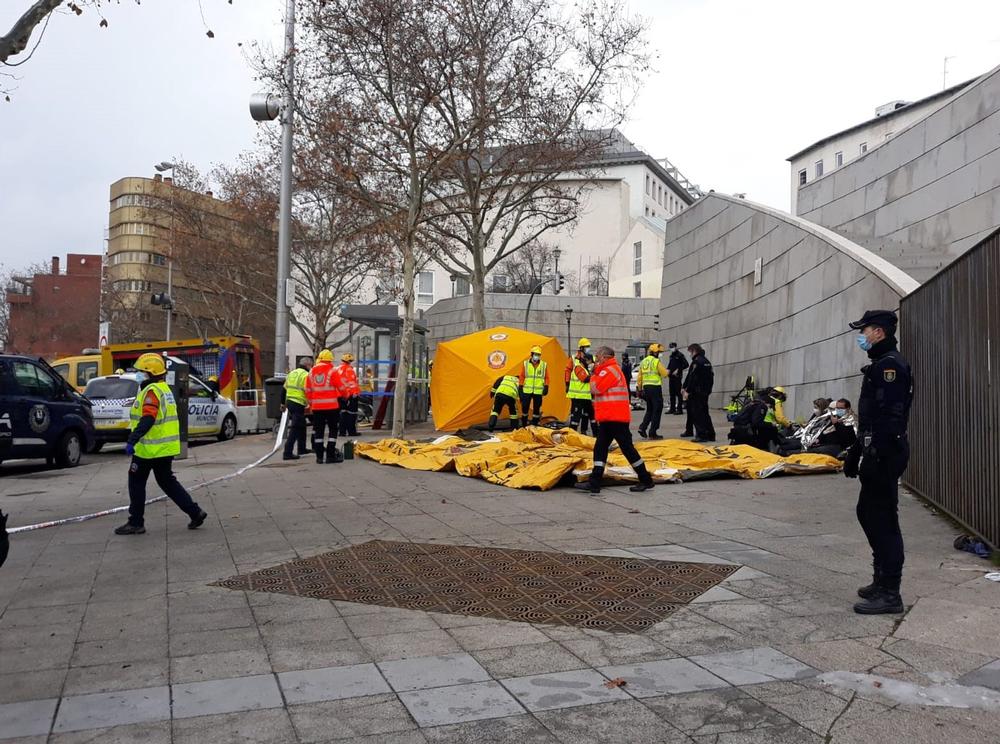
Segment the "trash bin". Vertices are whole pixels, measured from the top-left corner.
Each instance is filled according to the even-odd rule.
[[[275,376],[264,381],[264,387],[266,406],[266,416],[270,419],[277,421],[281,416],[281,408],[285,376]]]

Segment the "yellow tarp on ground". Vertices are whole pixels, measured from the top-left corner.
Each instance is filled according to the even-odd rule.
[[[443,471],[453,470],[464,476],[481,478],[489,482],[514,488],[551,489],[569,472],[580,481],[588,476],[592,467],[593,439],[569,429],[554,430],[542,427],[529,427],[509,433],[503,433],[488,441],[470,442],[449,434],[431,442],[391,439],[370,443],[358,443],[356,450],[361,457],[414,470]],[[757,479],[780,473],[803,474],[838,471],[842,465],[835,457],[813,454],[800,454],[784,458],[746,445],[703,446],[680,438],[637,443],[636,446],[654,477],[658,482],[679,481],[726,475]],[[635,481],[634,473],[620,452],[612,451],[605,474],[606,480]]]
[[[522,363],[530,356],[531,347],[537,345],[542,348],[542,359],[547,363],[550,383],[549,394],[543,398],[542,414],[564,421],[569,415],[569,402],[565,395],[563,374],[568,358],[556,338],[500,326],[440,343],[436,348],[431,385],[431,406],[435,428],[442,431],[453,431],[484,423],[488,420],[492,406],[489,391],[497,378],[507,374],[519,375]]]

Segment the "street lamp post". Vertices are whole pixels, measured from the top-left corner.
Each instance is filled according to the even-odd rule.
[[[287,372],[287,348],[289,333],[289,308],[294,297],[294,289],[291,285],[290,274],[291,216],[294,98],[294,44],[295,0],[286,0],[285,27],[285,62],[283,99],[279,102],[275,96],[268,94],[257,94],[251,97],[250,106],[251,117],[257,121],[269,121],[281,116],[282,129],[281,148],[281,175],[279,205],[279,224],[275,327],[275,351],[274,370],[276,375]]]
[[[571,319],[573,311],[571,306],[567,305],[564,311],[566,317],[567,327],[567,350],[572,350],[572,345],[571,341],[572,337],[571,328]]]
[[[176,238],[173,208],[173,184],[170,184],[170,207],[171,233],[167,266],[168,271],[167,282],[167,296],[164,305],[166,316],[165,340],[170,341],[173,309],[172,284],[172,262],[173,246]],[[176,164],[167,161],[163,161],[153,166],[155,170],[161,173],[170,171],[172,176],[175,176]]]

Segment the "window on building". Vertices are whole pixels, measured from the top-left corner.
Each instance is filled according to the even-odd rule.
[[[843,152],[837,152],[835,155],[835,167],[841,167],[843,164]]]
[[[646,207],[645,208],[645,216],[648,217],[650,216],[650,210],[648,206]]]
[[[509,278],[507,275],[500,273],[496,273],[491,275],[492,281],[492,292],[497,293],[505,293],[509,291],[510,283]]]
[[[798,182],[800,187],[805,185],[807,182],[807,169],[801,169],[798,174]]]
[[[431,271],[420,271],[417,276],[417,294],[416,298],[417,304],[426,305],[432,305],[434,302],[434,273]]]
[[[651,183],[650,178],[648,174],[645,175],[645,193],[650,196],[651,190]]]
[[[638,275],[642,273],[642,243],[640,241],[633,244],[633,274]]]
[[[815,163],[815,178],[818,178],[822,176],[824,172],[824,160],[820,160]]]
[[[633,283],[634,297],[642,297],[641,286],[641,282],[638,281]]]
[[[470,294],[471,290],[469,280],[465,277],[457,277],[454,284],[454,296],[465,296]]]
[[[860,154],[865,154],[868,150],[868,146],[867,142],[862,142],[860,145]]]

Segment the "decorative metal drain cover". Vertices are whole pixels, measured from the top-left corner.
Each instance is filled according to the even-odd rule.
[[[315,598],[536,623],[577,626],[632,634],[649,628],[733,573],[740,566],[702,563],[687,563],[484,547],[428,544],[376,540],[215,582],[213,585],[238,590],[264,591]]]

